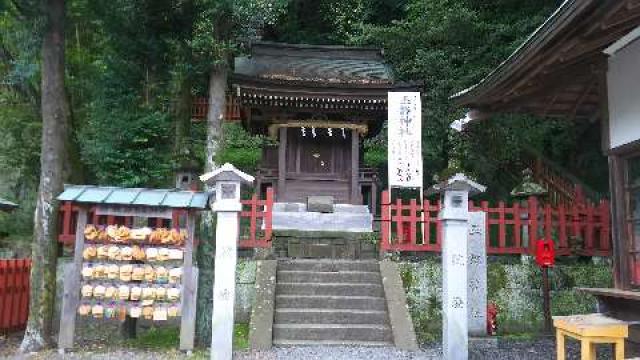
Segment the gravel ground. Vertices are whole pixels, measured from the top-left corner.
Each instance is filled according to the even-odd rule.
[[[259,352],[239,351],[234,353],[234,359],[243,360],[255,359],[262,360],[350,360],[354,359],[381,360],[399,359],[404,360],[440,359],[440,347],[434,346],[424,346],[420,352],[404,352],[389,348],[332,347],[315,347],[275,348],[270,351]],[[8,359],[73,359],[98,359],[102,360],[113,359],[123,360],[182,359],[189,358],[184,354],[177,351],[157,351],[137,349],[116,349],[89,347],[61,356],[52,350],[24,356],[10,355],[15,353],[19,339],[8,340],[3,342],[0,338],[0,357]],[[553,339],[548,338],[529,341],[501,341],[497,348],[471,351],[470,359],[475,360],[521,360],[550,360],[555,359],[555,344]],[[577,343],[568,343],[568,359],[579,359],[579,347]],[[611,359],[610,350],[604,346],[599,352],[599,359]],[[190,359],[208,359],[208,352],[197,351]]]

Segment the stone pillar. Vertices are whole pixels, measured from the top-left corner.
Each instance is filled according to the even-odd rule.
[[[235,272],[237,260],[238,216],[238,211],[217,210],[216,236],[215,277],[213,298],[214,304],[213,308],[212,327],[211,359],[220,360],[232,360],[232,351],[234,320],[235,288]]]
[[[442,261],[443,267],[443,358],[449,360],[464,360],[468,359],[468,245],[468,225],[469,221],[468,198],[470,193],[476,193],[484,191],[485,187],[470,180],[462,174],[457,174],[451,178],[434,186],[431,192],[437,192],[441,194],[443,207],[439,215],[443,225]]]
[[[235,283],[236,277],[235,272],[237,260],[237,244],[239,237],[239,213],[242,209],[240,198],[240,186],[242,182],[252,183],[254,179],[227,163],[216,170],[201,176],[201,180],[215,189],[215,199],[211,207],[213,211],[217,213],[216,234],[216,248],[214,276],[212,330],[211,353],[211,360],[232,360],[233,332],[234,326]]]
[[[486,213],[480,211],[470,213],[468,235],[468,291],[467,295],[468,301],[468,319],[469,335],[482,337],[487,335],[487,266],[486,243]]]

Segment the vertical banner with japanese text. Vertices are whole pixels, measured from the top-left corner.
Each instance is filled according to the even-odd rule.
[[[405,188],[423,188],[423,166],[421,144],[421,101],[419,92],[388,92],[388,175],[390,187]]]

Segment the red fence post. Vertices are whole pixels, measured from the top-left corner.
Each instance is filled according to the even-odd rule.
[[[420,221],[420,217],[418,215],[418,208],[416,199],[411,199],[409,207],[409,239],[408,239],[411,244],[417,244],[417,236],[416,236],[418,228],[417,225]]]
[[[488,253],[492,247],[491,244],[491,233],[490,228],[491,230],[491,214],[488,201],[481,201],[480,206],[481,210],[486,213],[485,214],[485,228],[486,232],[485,237],[485,244],[487,251]]]
[[[430,238],[431,238],[430,234],[431,224],[432,224],[430,210],[431,210],[430,201],[427,199],[422,199],[422,211],[424,222],[422,237],[422,244],[430,246]]]
[[[265,215],[264,219],[265,225],[265,241],[270,242],[272,238],[272,211],[273,207],[274,195],[273,188],[269,187],[266,192]]]
[[[529,252],[531,255],[535,254],[535,250],[536,242],[538,239],[538,203],[537,198],[531,196],[528,200],[528,209],[529,235]]]
[[[436,251],[441,251],[443,233],[442,226],[442,221],[440,220],[439,215],[436,215],[436,220],[435,218],[436,226]],[[442,203],[438,200],[436,203],[436,210],[438,214],[439,214],[442,208]]]
[[[586,205],[586,227],[585,246],[584,250],[589,251],[593,251],[594,247],[594,207],[590,205]]]
[[[17,328],[20,324],[20,320],[21,316],[20,312],[23,289],[22,288],[22,282],[23,278],[22,265],[23,259],[12,260],[13,264],[13,273],[14,283],[12,317],[11,326],[13,329]]]
[[[559,248],[564,249],[569,248],[567,233],[567,221],[566,216],[567,218],[565,206],[566,205],[560,204],[557,209],[557,216],[558,220],[557,227],[558,225]]]
[[[71,225],[72,207],[72,203],[69,201],[65,201],[63,205],[62,206],[63,215],[62,228],[62,235],[69,235],[71,232]],[[66,239],[61,239],[59,237],[59,241],[61,240],[61,242],[66,242]]]
[[[19,318],[19,323],[21,327],[26,325],[28,318],[29,303],[30,293],[30,281],[31,259],[23,259],[22,268],[21,296],[19,314],[21,315]]]
[[[381,229],[380,252],[383,253],[387,250],[390,242],[390,229],[391,225],[390,212],[390,195],[388,190],[384,190],[381,195]]]
[[[572,224],[572,236],[577,239],[581,236],[581,232],[580,219],[581,218],[579,210],[579,205],[573,203],[572,208],[572,214],[571,218]]]
[[[500,201],[498,205],[498,217],[499,231],[498,229],[499,237],[499,246],[500,250],[506,250],[506,233],[505,210],[505,205],[503,201]]]
[[[391,219],[395,221],[396,225],[396,231],[397,243],[401,243],[405,241],[404,236],[403,212],[403,206],[402,201],[399,197],[396,201],[395,205],[391,205],[392,213],[395,207],[395,216],[391,213]]]
[[[257,207],[258,199],[256,194],[254,193],[251,199],[250,204],[250,240],[255,242],[256,238],[256,231],[257,211]]]
[[[608,252],[611,250],[611,242],[610,219],[610,208],[608,200],[602,200],[600,204],[600,240],[600,250]]]
[[[0,260],[0,330],[4,330],[8,328],[5,314],[9,311],[6,310],[8,303],[8,295],[10,292],[8,288],[8,261],[4,260]]]
[[[514,247],[517,248],[519,253],[522,253],[522,241],[521,237],[522,233],[521,214],[520,204],[517,202],[513,204],[513,225],[514,243]]]

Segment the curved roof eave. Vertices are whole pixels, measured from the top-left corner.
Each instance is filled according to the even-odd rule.
[[[507,79],[522,66],[523,61],[533,56],[548,43],[577,17],[596,0],[565,0],[552,14],[549,18],[534,31],[508,58],[499,65],[478,83],[449,97],[459,105],[469,105],[474,103],[484,94],[490,92],[493,86],[502,82]]]

